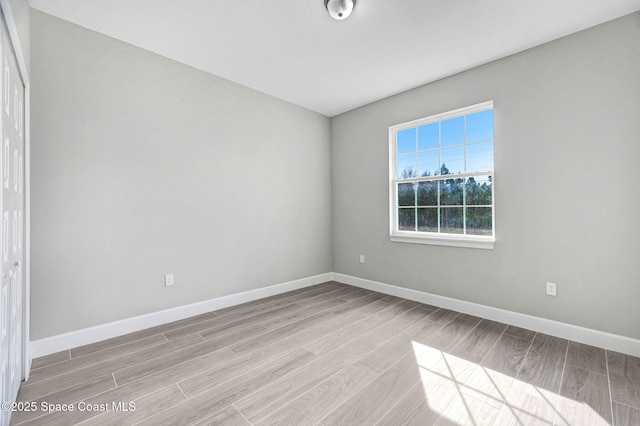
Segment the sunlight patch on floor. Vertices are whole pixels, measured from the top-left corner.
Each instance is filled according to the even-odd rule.
[[[591,426],[602,426],[611,424],[587,403],[562,396],[556,393],[515,379],[511,376],[481,366],[476,363],[414,341],[412,343],[416,364],[419,368],[422,411],[421,415],[431,419],[438,419],[435,425],[542,425],[581,426],[587,424]],[[420,405],[414,401],[413,406]]]

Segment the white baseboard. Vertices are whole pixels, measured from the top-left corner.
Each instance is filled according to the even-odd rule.
[[[374,281],[337,273],[333,273],[332,280],[370,290],[448,309],[488,319],[566,339],[635,356],[640,358],[640,340],[547,319],[497,308],[414,290]]]
[[[302,288],[332,280],[333,273],[326,273],[314,276],[239,293],[160,311],[71,332],[31,341],[31,354],[33,358],[39,357],[65,350],[111,338],[163,324],[235,305]]]
[[[326,273],[314,276],[200,302],[156,312],[37,340],[31,342],[31,353],[34,358],[111,338],[204,313],[333,280],[346,284],[412,300],[520,327],[566,339],[640,357],[640,340],[533,316],[406,288],[338,273]]]

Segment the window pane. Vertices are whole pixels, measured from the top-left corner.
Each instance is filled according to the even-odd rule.
[[[397,156],[397,167],[398,179],[410,178],[411,177],[416,177],[416,162],[417,154],[408,154]]]
[[[464,149],[463,145],[458,147],[450,148],[445,148],[441,150],[441,159],[440,174],[444,175],[449,174],[456,174],[464,172]]]
[[[461,178],[457,179],[449,179],[440,181],[440,206],[450,206],[463,205],[464,179]]]
[[[467,143],[489,140],[493,140],[493,110],[488,110],[466,116],[466,125],[467,137],[466,139]]]
[[[399,208],[398,211],[398,229],[406,231],[415,231],[415,208]]]
[[[416,128],[408,129],[397,132],[397,154],[402,154],[416,151]]]
[[[399,183],[398,186],[398,206],[415,206],[415,183]]]
[[[438,181],[430,181],[428,182],[422,182],[418,183],[417,205],[422,206],[437,206],[438,196]]]
[[[418,150],[425,150],[439,147],[438,139],[439,137],[439,123],[433,123],[428,125],[422,126],[418,128]]]
[[[476,177],[469,177],[466,181],[466,205],[492,205],[492,176],[478,176]]]
[[[472,144],[466,146],[466,172],[493,171],[493,142],[488,142],[484,143]]]
[[[446,207],[440,209],[440,224],[441,232],[446,233],[462,234],[464,232],[463,223],[463,207]]]
[[[418,176],[434,176],[439,174],[439,150],[433,150],[429,151],[423,152],[418,153]]]
[[[438,219],[437,208],[417,208],[418,219],[418,231],[423,232],[438,232]]]
[[[464,143],[464,117],[455,118],[441,122],[441,147],[462,144]]]
[[[476,235],[485,235],[492,236],[492,207],[468,207],[466,215],[466,230],[467,234]]]

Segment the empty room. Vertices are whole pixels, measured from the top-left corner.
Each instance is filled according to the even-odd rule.
[[[640,425],[640,0],[441,1],[321,0],[190,0],[1,0],[0,184],[2,281],[0,292],[0,425],[393,425],[576,425]]]

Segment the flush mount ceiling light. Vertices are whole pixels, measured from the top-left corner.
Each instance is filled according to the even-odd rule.
[[[352,12],[356,4],[356,0],[325,0],[325,6],[332,18],[338,20],[342,20],[348,18]]]

